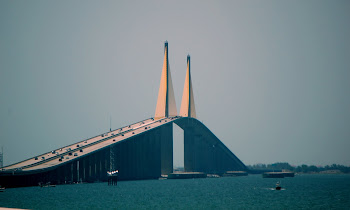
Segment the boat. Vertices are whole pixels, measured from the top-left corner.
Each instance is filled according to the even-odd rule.
[[[51,185],[50,181],[49,183],[48,181],[45,185],[45,183],[39,182],[39,186],[42,187],[56,187],[56,185]]]
[[[262,174],[262,177],[265,178],[284,178],[284,174],[281,172],[266,172]]]
[[[265,178],[281,178],[290,177],[294,177],[294,172],[287,172],[283,171],[285,172],[266,172],[262,174],[262,177]]]
[[[1,187],[0,185],[0,192],[5,192],[5,187]]]
[[[221,177],[217,174],[207,174],[207,178],[219,178]]]
[[[207,174],[202,172],[179,172],[175,173],[172,173],[168,174],[168,179],[185,179],[202,178],[206,178],[207,176]]]
[[[229,176],[234,176],[232,177],[241,176],[248,176],[248,173],[245,171],[225,171],[227,172],[222,175],[226,177]]]
[[[277,190],[281,190],[283,188],[280,186],[280,182],[277,182],[276,185],[275,189]]]

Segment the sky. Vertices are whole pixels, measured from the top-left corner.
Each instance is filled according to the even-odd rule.
[[[248,1],[49,1],[45,0],[19,1],[2,0],[0,4],[0,144],[4,149],[4,166],[98,135],[109,130],[111,120],[114,129],[154,116],[163,61],[164,41],[169,41],[169,59],[177,107],[180,108],[186,69],[186,55],[191,54],[191,73],[197,116],[236,156],[246,164],[288,162],[293,165],[307,164],[324,165],[336,163],[350,166],[350,6],[350,1],[307,0],[286,1],[282,0]],[[174,166],[183,166],[183,132],[174,125]]]

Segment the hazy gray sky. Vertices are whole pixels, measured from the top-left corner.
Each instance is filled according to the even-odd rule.
[[[0,145],[4,146],[5,160],[6,165],[94,136],[109,130],[109,117],[111,116],[113,129],[154,116],[162,67],[165,40],[169,40],[169,57],[177,106],[179,110],[185,78],[187,53],[191,54],[191,68],[197,116],[222,142],[246,164],[286,161],[292,164],[311,164],[322,165],[335,163],[350,165],[350,1],[326,1],[320,0],[298,1],[89,1],[12,1],[2,0],[0,4]],[[181,165],[181,145],[176,143],[175,165]],[[181,133],[176,131],[176,141]]]

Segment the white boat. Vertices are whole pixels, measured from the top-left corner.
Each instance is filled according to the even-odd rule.
[[[276,188],[274,189],[278,190],[281,190],[283,188],[280,186],[280,182],[277,182],[276,184]]]

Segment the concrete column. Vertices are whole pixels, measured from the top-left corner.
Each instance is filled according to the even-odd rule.
[[[79,182],[79,161],[77,161],[77,182]]]
[[[145,151],[142,150],[142,145],[144,141],[144,139],[142,138],[138,139],[135,139],[136,155],[136,171],[137,169],[136,175],[136,179],[142,179],[144,175],[143,172],[143,168],[145,167],[141,164],[142,162],[142,158],[144,157]]]
[[[147,153],[146,157],[144,160],[144,170],[147,178],[152,178],[156,170],[155,168],[157,165],[157,163],[155,161],[155,149],[158,133],[157,135],[158,129],[150,134],[146,135],[144,139],[145,144],[144,149]]]
[[[195,159],[194,155],[195,153],[194,142],[194,138],[193,129],[189,128],[184,129],[184,170],[187,172],[191,172],[195,171]]]
[[[73,174],[74,176],[73,170],[74,172],[73,166],[74,168],[73,163],[69,164],[71,165],[70,169],[70,173],[71,177],[70,181],[73,182],[74,178],[74,177]]]
[[[137,154],[137,145],[136,145],[134,140],[131,140],[130,143],[131,143],[130,147],[130,151],[132,163],[131,168],[132,168],[131,172],[132,174],[132,179],[136,179],[137,175],[137,157],[138,159]]]
[[[131,174],[130,171],[131,163],[129,155],[130,154],[129,147],[129,143],[130,142],[126,141],[124,143],[124,148],[125,152],[124,154],[125,160],[125,164],[124,173],[126,178],[130,179]]]
[[[126,142],[123,142],[119,144],[121,160],[121,163],[118,176],[120,176],[120,179],[126,179],[127,175],[127,169],[128,171],[127,164],[128,164],[127,155],[126,146]]]
[[[73,163],[72,161],[72,165],[73,167],[71,172],[72,174],[72,182],[76,182],[77,180],[77,169],[76,171],[77,166],[77,162],[75,160]]]
[[[201,141],[200,135],[195,135],[195,139],[197,151],[196,154],[197,154],[196,159],[196,171],[200,172],[204,172],[204,166],[205,156],[204,145],[203,141]]]
[[[86,180],[86,158],[84,158],[83,165],[83,178],[85,182]]]
[[[118,168],[119,172],[118,177],[120,174],[120,172],[123,159],[125,159],[124,155],[123,157],[122,154],[121,144],[116,144],[118,145],[114,146],[115,162],[115,166],[117,170]],[[119,177],[118,178],[119,180]]]
[[[161,130],[161,135],[160,139],[161,143],[161,174],[169,174],[173,172],[173,124],[169,124],[167,125],[162,127]]]
[[[151,172],[153,178],[160,177],[161,175],[161,134],[161,129],[157,129],[157,132],[153,133],[151,134],[153,135],[149,136],[150,140],[151,138],[150,151],[152,151],[151,155],[151,159],[152,167],[150,168]]]
[[[97,162],[95,157],[95,159],[94,163],[95,161],[94,166],[94,180],[96,180],[97,176]]]

